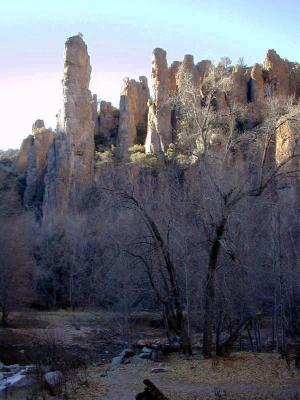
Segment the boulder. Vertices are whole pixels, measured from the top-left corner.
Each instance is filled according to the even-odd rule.
[[[129,358],[134,356],[134,351],[131,349],[124,349],[120,354],[112,359],[112,366],[118,366],[118,365],[127,363],[129,362],[127,362]]]
[[[151,357],[152,351],[149,353],[143,353],[143,352],[139,354],[139,357],[142,359],[150,359]]]
[[[113,367],[114,366],[117,366],[121,364],[123,364],[124,360],[124,356],[123,358],[120,354],[119,356],[117,356],[113,358],[111,363]]]
[[[128,349],[124,349],[120,354],[120,356],[123,356],[121,357],[126,358],[134,356],[135,353],[134,352],[132,349],[126,348]]]
[[[142,353],[150,354],[152,351],[152,349],[148,347],[147,348],[146,346],[142,348]]]
[[[162,351],[155,350],[151,352],[151,360],[155,362],[161,362],[163,357],[163,355]]]
[[[168,371],[169,370],[165,368],[160,366],[161,367],[156,367],[152,368],[150,372],[153,373],[163,373]]]
[[[59,392],[61,389],[62,385],[64,381],[64,377],[61,371],[52,371],[46,373],[43,378],[45,384],[49,391],[54,394]]]

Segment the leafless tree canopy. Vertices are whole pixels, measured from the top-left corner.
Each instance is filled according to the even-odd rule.
[[[187,74],[181,75],[181,84],[171,101],[176,122],[173,142],[163,157],[142,165],[127,162],[111,161],[100,165],[101,170],[93,187],[81,194],[81,206],[67,215],[53,216],[48,222],[31,224],[31,244],[27,245],[20,225],[29,226],[19,217],[1,226],[1,283],[0,304],[5,321],[9,309],[17,305],[19,298],[10,296],[13,270],[14,284],[20,286],[20,300],[27,285],[25,277],[31,272],[31,257],[33,256],[38,269],[33,281],[36,301],[40,306],[51,308],[68,307],[100,307],[114,310],[123,314],[126,342],[130,337],[129,316],[135,310],[159,311],[163,317],[166,333],[170,340],[177,336],[184,352],[191,353],[191,338],[194,333],[203,332],[203,354],[208,357],[215,353],[224,354],[230,352],[241,331],[248,331],[252,346],[260,346],[259,331],[263,319],[271,321],[272,346],[277,349],[286,347],[287,338],[294,335],[300,296],[299,284],[300,268],[299,260],[300,228],[299,220],[298,139],[294,139],[294,147],[288,157],[278,163],[275,156],[277,120],[284,114],[295,115],[300,112],[299,106],[293,99],[268,96],[261,109],[255,110],[253,104],[241,105],[231,97],[232,85],[228,71],[231,61],[223,58],[218,66],[207,73],[201,92],[194,87],[192,77]]]

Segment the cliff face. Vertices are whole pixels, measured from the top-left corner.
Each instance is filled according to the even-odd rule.
[[[143,76],[139,78],[139,83],[132,79],[125,78],[123,82],[123,86],[120,99],[120,110],[118,136],[118,153],[121,158],[127,158],[128,154],[128,149],[138,142],[142,143],[144,139],[143,138],[147,129],[147,114],[148,112],[147,105],[149,97],[149,90],[147,80],[147,78]]]
[[[287,171],[298,171],[300,167],[300,113],[296,112],[284,116],[279,119],[277,123],[276,130],[276,151],[275,155],[277,167],[281,169],[282,172]]]
[[[280,170],[279,175],[276,181],[276,189],[278,209],[278,215],[284,248],[283,253],[290,254],[286,262],[295,265],[297,261],[300,237],[299,220],[299,211],[300,189],[299,179],[300,161],[300,112],[290,113],[280,118],[277,123],[276,130],[276,146],[275,153],[276,165]]]
[[[54,132],[46,129],[43,120],[37,120],[32,127],[32,134],[30,135],[23,141],[16,163],[17,170],[20,175],[24,185],[23,198],[23,204],[29,208],[34,208],[36,212],[40,215],[41,209],[43,202],[45,185],[44,182],[48,164],[48,153],[54,139]]]
[[[17,169],[20,174],[26,174],[28,167],[29,160],[29,156],[33,142],[33,135],[30,135],[24,139],[21,146],[17,159],[16,163]]]
[[[48,160],[48,153],[54,139],[54,132],[45,129],[43,121],[39,120],[33,125],[33,139],[28,158],[28,165],[26,177],[26,189],[24,195],[24,204],[30,207],[39,202],[39,207],[42,206],[43,200],[45,174],[47,170]]]
[[[127,161],[130,148],[136,144],[144,144],[146,154],[163,155],[176,138],[178,111],[173,107],[171,99],[184,90],[188,81],[191,90],[197,97],[197,107],[203,108],[211,82],[224,69],[229,90],[220,85],[214,95],[213,104],[216,109],[225,111],[234,110],[237,105],[245,108],[249,126],[259,117],[270,95],[284,100],[289,96],[300,97],[300,66],[280,58],[274,50],[268,50],[263,66],[256,64],[250,68],[241,64],[235,67],[214,67],[208,59],[195,63],[192,55],[185,55],[182,61],[175,61],[168,67],[166,50],[158,48],[154,50],[152,61],[152,99],[150,96],[147,79],[143,76],[137,81],[125,77],[121,93],[119,110],[106,101],[101,101],[99,110],[96,95],[92,95],[89,89],[91,71],[90,60],[86,45],[80,36],[75,36],[68,39],[65,46],[63,85],[63,105],[58,117],[57,129],[55,133],[45,129],[43,121],[38,119],[34,124],[32,134],[25,139],[20,150],[16,164],[18,172],[26,179],[26,189],[24,195],[24,204],[30,207],[38,202],[43,205],[45,214],[53,212],[63,213],[75,207],[82,192],[94,184],[94,159],[95,149],[100,152],[115,145],[119,161]],[[290,120],[278,122],[276,149],[274,155],[277,163],[286,155],[295,144],[290,134]],[[209,141],[210,151],[218,155],[225,145],[223,135],[216,129],[211,134]],[[248,157],[246,146],[232,150],[233,157],[229,157],[232,166]]]
[[[116,139],[118,130],[119,122],[119,110],[110,103],[111,102],[101,101],[100,108],[99,112],[96,117],[97,123],[95,136],[95,140],[96,144],[103,145],[114,143]]]
[[[285,61],[277,54],[275,50],[268,50],[263,66],[267,74],[267,83],[270,87],[271,92],[276,94],[285,96],[293,94],[292,91],[290,77],[290,70],[288,62]]]
[[[95,147],[94,142],[95,116],[93,113],[93,98],[89,90],[90,76],[91,72],[90,59],[88,54],[86,45],[80,36],[75,36],[68,39],[65,45],[65,56],[63,82],[63,107],[59,116],[56,136],[49,152],[48,167],[46,178],[45,209],[54,209],[64,212],[68,207],[76,205],[77,197],[81,190],[92,184],[94,171],[94,153]]]

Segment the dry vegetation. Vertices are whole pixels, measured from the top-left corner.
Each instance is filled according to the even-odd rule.
[[[193,91],[189,75],[174,101],[178,119],[177,137],[162,157],[145,154],[143,146],[137,144],[131,148],[128,162],[119,163],[113,149],[96,152],[96,162],[102,169],[97,184],[78,194],[78,207],[63,215],[49,214],[47,223],[28,212],[24,215],[2,217],[0,259],[0,305],[3,325],[9,326],[0,330],[0,345],[11,353],[8,363],[22,354],[23,361],[36,364],[39,377],[48,369],[62,371],[67,381],[61,398],[117,400],[134,398],[143,388],[142,380],[150,376],[170,400],[261,398],[296,399],[299,376],[294,363],[300,361],[299,289],[299,237],[298,198],[289,188],[299,186],[299,165],[295,160],[298,138],[292,138],[291,152],[283,162],[276,162],[274,148],[277,121],[282,114],[300,113],[299,105],[292,99],[269,98],[259,112],[259,120],[248,126],[249,103],[244,108],[232,103],[225,111],[214,107],[221,90],[227,93],[228,73],[223,65],[208,77],[207,94],[203,97]],[[137,340],[149,338],[175,342],[182,353],[162,359],[167,371],[156,375],[150,372],[155,363],[148,361],[111,368],[110,361],[121,349],[135,344]],[[196,335],[203,356],[191,354]],[[257,353],[235,353],[239,339],[244,348]],[[15,313],[27,305],[41,311]],[[288,161],[295,161],[296,171],[288,171]],[[266,342],[274,353],[264,354]]]

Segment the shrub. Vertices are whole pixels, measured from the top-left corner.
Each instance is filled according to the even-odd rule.
[[[145,149],[144,145],[139,144],[135,144],[135,145],[129,148],[129,153],[133,154],[134,153],[145,153]]]
[[[146,155],[145,153],[137,152],[136,153],[132,153],[130,156],[130,161],[135,164],[141,167],[150,168],[156,167],[157,159],[155,156],[151,155]]]
[[[171,143],[168,148],[165,155],[168,160],[173,160],[175,158],[176,154],[176,147],[174,143]]]
[[[113,161],[114,155],[113,149],[111,150],[106,150],[102,152],[96,151],[95,156],[96,165],[97,164],[99,164],[111,162]]]

